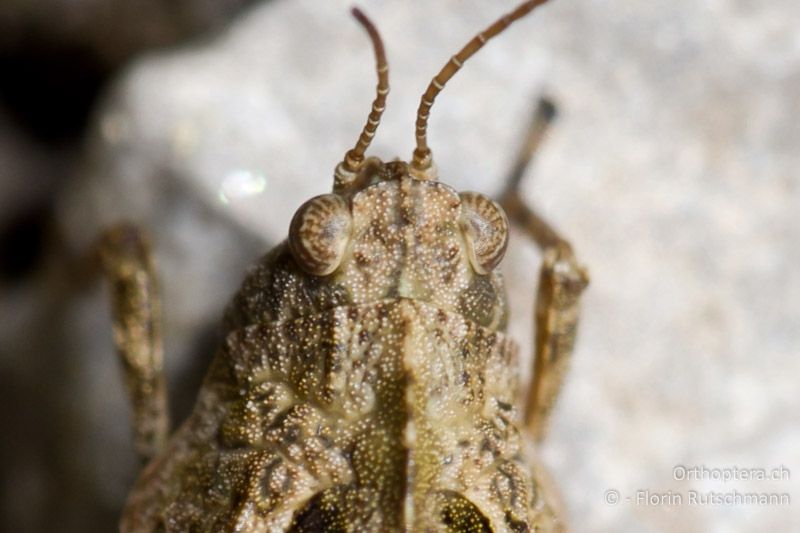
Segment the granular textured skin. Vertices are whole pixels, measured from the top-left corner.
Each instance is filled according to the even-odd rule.
[[[336,194],[349,211],[350,222],[327,231],[289,232],[294,248],[315,249],[302,239],[327,238],[321,246],[343,246],[337,266],[328,276],[311,275],[284,242],[252,268],[225,315],[226,336],[201,389],[193,414],[143,472],[128,500],[121,524],[123,532],[178,531],[497,531],[561,531],[562,527],[538,480],[541,474],[530,456],[522,430],[516,347],[505,335],[507,303],[500,274],[475,268],[475,234],[466,226],[475,213],[450,186],[412,176],[406,164],[368,159],[353,185],[337,187]],[[311,221],[305,227],[326,230],[325,220]],[[475,226],[481,231],[493,231],[491,221]],[[488,243],[506,244],[496,235]]]

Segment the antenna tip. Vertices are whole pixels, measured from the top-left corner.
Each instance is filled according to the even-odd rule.
[[[536,114],[541,117],[544,121],[548,122],[552,122],[558,115],[558,109],[554,102],[547,97],[540,97],[536,110]]]
[[[356,6],[352,6],[350,10],[352,16],[361,22],[365,21],[367,17],[364,13],[360,8]]]

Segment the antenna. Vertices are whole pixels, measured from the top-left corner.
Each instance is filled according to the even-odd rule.
[[[421,98],[417,114],[416,127],[416,148],[413,153],[412,167],[426,174],[432,165],[432,156],[431,151],[427,144],[427,126],[431,108],[437,95],[441,92],[445,85],[461,68],[464,62],[477,52],[491,39],[503,31],[515,21],[526,15],[535,8],[548,0],[529,0],[524,2],[512,11],[500,18],[482,32],[478,34],[463,47],[457,54],[452,57],[432,80]]]
[[[351,13],[367,32],[374,48],[378,81],[375,98],[366,123],[363,128],[355,147],[347,152],[342,162],[336,169],[337,182],[344,178],[343,174],[353,174],[358,171],[364,159],[364,154],[374,136],[384,110],[387,96],[389,92],[388,67],[383,43],[376,27],[359,8],[351,8]]]

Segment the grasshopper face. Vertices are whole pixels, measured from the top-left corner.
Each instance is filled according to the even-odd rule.
[[[385,164],[371,157],[353,183],[338,188],[340,192],[314,198],[298,210],[290,230],[289,245],[299,266],[315,275],[314,268],[324,263],[327,282],[340,286],[345,293],[349,304],[361,304],[389,298],[405,298],[423,301],[449,312],[455,312],[494,330],[504,330],[506,319],[506,301],[500,277],[489,270],[500,261],[505,250],[508,233],[507,221],[502,208],[485,196],[473,193],[458,194],[451,187],[436,181],[416,178],[409,173],[407,164],[397,161]],[[329,261],[314,261],[313,253]]]

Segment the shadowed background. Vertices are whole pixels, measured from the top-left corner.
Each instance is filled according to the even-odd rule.
[[[539,94],[548,94],[561,112],[523,187],[525,195],[573,244],[592,276],[572,368],[542,454],[563,492],[575,531],[787,531],[800,526],[798,505],[689,505],[688,491],[787,494],[796,499],[799,475],[800,219],[800,4],[786,0],[600,2],[555,0],[516,25],[474,57],[447,87],[433,108],[428,137],[443,180],[460,190],[499,192]],[[80,260],[102,226],[126,217],[151,230],[164,293],[166,354],[175,419],[185,417],[216,341],[216,323],[248,264],[285,236],[292,213],[305,199],[330,190],[334,166],[354,143],[368,112],[376,82],[370,42],[348,14],[350,2],[154,0],[4,2],[0,9],[0,346],[1,522],[8,531],[111,531],[138,467],[129,441],[128,414],[119,368],[113,353],[105,289]],[[364,2],[359,4],[379,27],[387,47],[392,94],[370,153],[386,159],[411,155],[416,105],[431,76],[473,35],[516,4],[512,1],[465,0]],[[512,333],[529,354],[534,293],[540,255],[524,236],[514,232],[505,263],[513,309]],[[717,468],[785,468],[790,478],[772,481],[674,479],[677,466]],[[683,503],[641,504],[638,491],[683,495]],[[620,502],[608,504],[609,490],[619,491]]]

